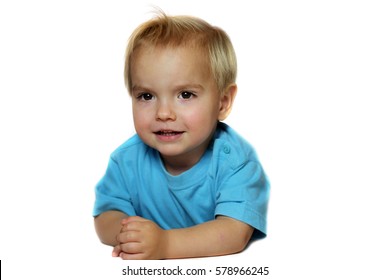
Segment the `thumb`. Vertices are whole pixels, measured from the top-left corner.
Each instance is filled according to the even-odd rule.
[[[120,246],[119,244],[117,245],[113,248],[112,255],[112,257],[119,257],[119,256],[121,252]]]

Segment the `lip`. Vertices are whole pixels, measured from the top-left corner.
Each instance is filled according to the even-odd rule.
[[[165,142],[172,142],[177,140],[180,139],[184,132],[184,131],[165,130],[161,130],[154,132],[154,133],[159,140]]]

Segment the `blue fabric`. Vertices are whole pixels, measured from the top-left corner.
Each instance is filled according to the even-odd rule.
[[[170,175],[165,169],[158,152],[144,144],[136,134],[112,153],[106,173],[96,187],[96,199],[92,215],[97,216],[103,212],[110,210],[119,210],[130,216],[137,215],[152,220],[164,229],[168,229],[188,227],[214,219],[219,215],[227,216],[244,222],[259,230],[262,235],[266,235],[267,208],[269,197],[269,183],[253,148],[231,128],[223,123],[219,123],[214,137],[205,153],[199,162],[189,170],[177,176]]]

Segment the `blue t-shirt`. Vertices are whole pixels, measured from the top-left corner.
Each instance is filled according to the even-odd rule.
[[[96,186],[96,199],[92,215],[97,216],[103,212],[111,210],[118,210],[130,216],[137,215],[156,222],[163,229],[185,228],[212,220],[219,215],[227,216],[248,224],[259,231],[261,235],[266,235],[267,209],[269,197],[269,183],[253,148],[231,128],[223,123],[219,123],[213,139],[205,153],[197,164],[190,169],[176,176],[171,175],[166,171],[158,151],[149,147],[136,135],[128,140],[114,151],[111,155],[106,173]]]

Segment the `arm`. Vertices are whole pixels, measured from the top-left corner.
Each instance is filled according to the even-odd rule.
[[[107,245],[116,246],[118,243],[116,238],[122,227],[121,221],[129,216],[119,211],[108,211],[101,214],[94,219],[95,226],[96,232],[101,242]]]
[[[193,257],[212,256],[232,254],[242,251],[246,246],[253,232],[253,228],[246,224],[237,220],[224,216],[218,216],[216,220],[204,223],[190,228],[178,229],[168,231],[168,239],[167,258],[178,258]]]
[[[253,232],[253,228],[247,224],[231,218],[223,216],[218,216],[216,220],[211,221],[188,228],[167,230],[163,230],[151,221],[138,217],[130,217],[121,222],[124,224],[122,231],[117,237],[121,244],[114,248],[114,255],[120,256],[124,259],[162,259],[213,256],[230,254],[240,252],[245,248]]]

